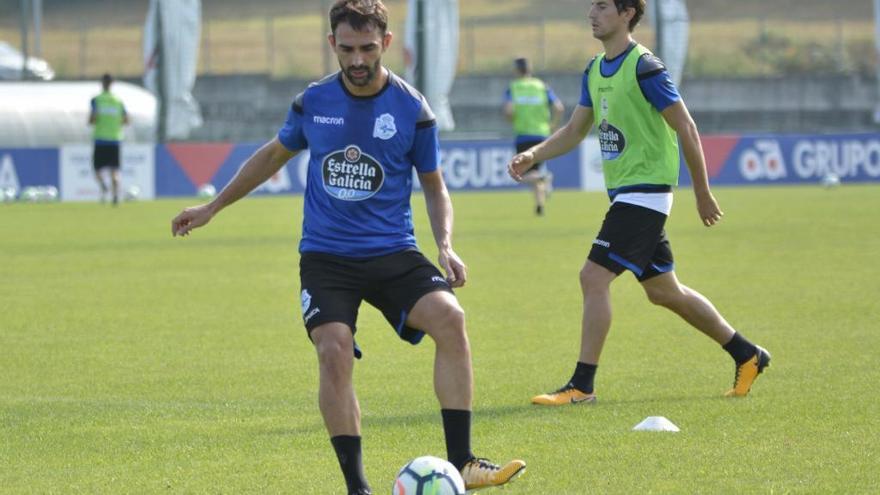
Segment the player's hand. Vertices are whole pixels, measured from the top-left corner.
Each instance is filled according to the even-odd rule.
[[[208,223],[212,218],[214,214],[213,210],[206,204],[197,206],[186,208],[172,220],[172,236],[186,236],[194,229],[202,226]]]
[[[530,149],[514,156],[508,164],[508,173],[515,181],[520,182],[522,179],[522,175],[533,166],[535,162],[535,158],[534,154]]]
[[[712,226],[721,220],[724,214],[721,210],[715,198],[710,191],[702,194],[697,194],[697,207],[699,216],[706,227],[710,227]]]
[[[453,287],[463,287],[467,278],[467,268],[464,263],[452,249],[441,249],[438,256],[438,260],[439,264],[447,274],[447,282]]]

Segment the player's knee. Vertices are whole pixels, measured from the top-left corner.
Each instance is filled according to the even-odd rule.
[[[457,334],[463,334],[465,327],[465,313],[462,307],[457,304],[448,304],[443,310],[439,319],[440,325],[441,326]]]
[[[675,307],[679,302],[683,295],[680,291],[673,288],[664,287],[660,288],[645,288],[647,297],[651,303],[660,306],[670,308]]]
[[[587,264],[580,270],[579,277],[581,288],[584,294],[597,291],[606,290],[608,289],[608,284],[605,279],[601,274],[597,272],[594,266]]]
[[[330,337],[328,336],[320,340],[316,345],[316,349],[319,361],[322,367],[330,367],[343,366],[353,358],[353,350],[347,340],[340,337]]]
[[[461,306],[455,304],[451,304],[444,307],[443,309],[433,321],[432,327],[429,332],[434,340],[445,346],[454,346],[463,349],[467,347],[467,340],[465,328],[465,313]]]

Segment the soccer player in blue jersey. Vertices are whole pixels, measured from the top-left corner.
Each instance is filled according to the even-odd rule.
[[[337,0],[331,8],[329,42],[337,56],[342,70],[312,84],[295,98],[280,133],[249,158],[235,177],[211,203],[186,209],[172,221],[173,235],[186,235],[209,222],[214,215],[264,182],[301,150],[310,149],[300,253],[301,303],[304,324],[317,351],[319,366],[319,405],[350,494],[371,494],[363,469],[359,404],[352,383],[353,360],[362,354],[354,339],[359,305],[365,300],[381,311],[400,338],[415,344],[427,333],[435,343],[434,389],[440,404],[449,461],[459,469],[468,489],[503,485],[522,473],[526,464],[518,459],[499,466],[472,454],[470,438],[473,380],[469,345],[463,311],[451,289],[465,285],[467,268],[452,247],[453,212],[439,166],[438,132],[432,111],[421,94],[382,65],[381,57],[391,42],[386,9],[380,0]],[[418,172],[444,277],[416,248],[410,203],[413,167]]]
[[[735,397],[747,395],[754,381],[770,362],[770,353],[748,340],[731,326],[708,299],[698,292],[680,283],[675,274],[672,252],[664,227],[672,206],[672,187],[677,184],[679,167],[679,140],[692,181],[699,217],[707,228],[721,220],[722,212],[710,190],[698,130],[662,62],[643,46],[633,41],[632,32],[646,10],[645,0],[593,0],[589,13],[593,34],[604,45],[604,52],[590,62],[583,76],[582,96],[568,123],[545,141],[514,157],[509,165],[509,174],[518,181],[532,164],[566,153],[583,140],[594,124],[598,129],[605,181],[611,205],[580,273],[583,302],[580,354],[571,379],[556,391],[536,396],[531,401],[538,405],[557,406],[595,402],[594,379],[602,349],[611,325],[610,285],[622,272],[629,270],[634,274],[652,303],[668,308],[721,346],[735,362],[734,385],[725,395]]]

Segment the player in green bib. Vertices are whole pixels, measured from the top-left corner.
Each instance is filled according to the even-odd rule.
[[[708,228],[720,221],[723,214],[709,187],[704,157],[697,128],[662,62],[647,49],[633,40],[632,32],[645,12],[645,0],[593,0],[589,14],[593,35],[602,42],[605,50],[590,62],[583,76],[581,100],[569,122],[545,141],[514,157],[509,165],[509,173],[516,181],[534,163],[566,153],[582,141],[593,126],[597,127],[605,180],[611,204],[579,276],[584,300],[580,355],[571,379],[556,391],[534,397],[531,403],[547,406],[595,402],[594,377],[611,321],[610,285],[625,269],[634,273],[652,303],[668,308],[723,347],[735,361],[734,385],[725,395],[733,397],[745,396],[760,373],[770,364],[770,353],[750,342],[732,327],[705,296],[679,282],[675,274],[671,248],[664,227],[672,206],[672,188],[678,184],[679,143],[692,180],[699,217]]]
[[[91,109],[89,119],[89,124],[94,126],[93,133],[94,144],[93,161],[95,176],[101,190],[101,201],[105,202],[108,191],[108,187],[103,177],[104,171],[109,169],[112,189],[112,201],[114,205],[118,205],[120,176],[120,144],[124,136],[123,126],[128,124],[128,117],[122,101],[109,90],[114,78],[109,74],[103,74],[102,79],[102,92],[91,100]]]
[[[558,124],[564,111],[564,106],[551,88],[538,78],[532,75],[529,62],[524,58],[517,58],[514,62],[516,77],[510,84],[505,93],[504,102],[504,114],[511,121],[515,136],[516,153],[524,151],[546,139]],[[530,169],[522,174],[523,181],[531,185],[534,194],[536,215],[543,215],[546,197],[552,188],[552,173],[540,162],[532,165]]]

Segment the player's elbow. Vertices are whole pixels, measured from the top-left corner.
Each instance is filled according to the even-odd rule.
[[[686,115],[672,123],[672,127],[681,139],[699,139],[699,132],[696,124],[692,118],[688,115]]]

